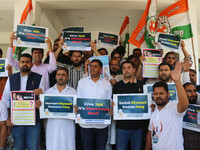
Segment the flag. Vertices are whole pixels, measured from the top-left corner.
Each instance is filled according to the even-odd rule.
[[[157,32],[167,33],[171,33],[174,34],[182,39],[188,39],[192,37],[193,37],[193,35],[190,21],[189,16],[189,11],[188,0],[180,0],[167,8],[160,13],[157,20]]]
[[[34,23],[34,16],[33,11],[32,0],[29,0],[28,3],[25,8],[21,16],[20,24],[32,25],[36,25]]]
[[[156,1],[154,0],[148,0],[145,11],[144,12],[141,19],[140,20],[136,28],[132,33],[130,39],[129,38],[128,42],[134,45],[139,48],[141,48],[142,44],[144,46],[146,45],[145,38],[146,29],[147,23],[146,25],[147,21],[149,12],[150,4],[152,7],[151,2],[152,1]]]
[[[144,38],[148,48],[155,48],[155,41],[156,27],[157,11],[157,0],[151,0],[151,2],[149,8],[148,15],[146,19],[146,25],[145,36]]]
[[[121,42],[123,47],[126,49],[126,44],[128,43],[129,37],[129,18],[127,15],[124,20],[120,29],[120,33],[119,34],[120,38],[120,42]]]
[[[28,2],[21,16],[20,23],[20,24],[31,25],[35,25],[34,20],[33,8],[32,4],[32,0],[28,0]],[[22,55],[20,54],[28,48],[24,47],[13,47],[14,51],[14,58],[15,60],[19,60],[19,56]]]

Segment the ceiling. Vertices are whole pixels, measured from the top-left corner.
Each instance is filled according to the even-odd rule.
[[[61,26],[64,27],[76,24],[79,21],[82,26],[89,23],[91,25],[87,28],[91,30],[101,30],[106,26],[108,27],[113,18],[116,22],[120,25],[124,17],[128,14],[134,14],[132,19],[132,23],[135,24],[142,14],[145,8],[147,0],[56,0],[35,0],[39,5],[43,11],[50,11],[57,17],[60,22]],[[15,0],[0,0],[0,32],[13,32],[14,16],[14,8]],[[178,0],[157,0],[158,10],[162,10]],[[200,8],[197,13],[198,15],[197,17],[200,25]],[[200,6],[200,0],[192,0],[199,6]],[[119,28],[116,29],[111,26],[109,28],[112,30],[118,30]],[[103,19],[107,20],[106,22],[102,22]],[[27,0],[17,0],[22,1],[27,2]],[[54,19],[56,18],[51,18]],[[71,20],[69,21],[66,20]]]

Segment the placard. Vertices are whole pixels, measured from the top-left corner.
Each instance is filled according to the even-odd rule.
[[[177,52],[177,50],[180,50],[180,46],[181,40],[180,38],[172,34],[163,33],[157,32],[155,38],[156,44],[157,42],[156,49],[165,49],[172,50]]]
[[[144,57],[145,55],[145,61],[143,61],[143,77],[146,78],[158,78],[158,67],[159,65],[162,61],[162,56],[163,52],[162,50],[152,49],[144,49],[142,50]]]
[[[15,125],[35,125],[36,121],[35,106],[35,95],[33,91],[12,91],[11,94],[11,122]]]
[[[167,98],[171,101],[178,101],[177,92],[176,87],[174,83],[167,83],[168,85],[168,91],[170,94],[169,98]],[[154,100],[153,97],[153,84],[145,84],[143,87],[144,93],[146,94],[150,94],[151,96],[151,100],[153,101]]]
[[[42,106],[40,108],[40,118],[58,118],[67,119],[71,119],[75,120],[74,106],[76,101],[76,96],[72,95],[60,95],[44,94],[40,94],[40,99],[42,103]]]
[[[8,77],[8,69],[7,71],[6,67],[8,64],[7,63],[7,59],[4,58],[0,58],[0,77]]]
[[[91,33],[75,33],[63,32],[64,45],[62,47],[63,49],[68,50],[74,50],[89,51],[91,50],[90,44],[91,38]]]
[[[26,47],[43,48],[47,48],[47,44],[45,42],[45,37],[48,37],[48,28],[40,27],[36,26],[20,25],[22,24],[15,26],[15,31],[17,31],[16,36],[17,34],[17,40],[13,40],[13,45],[15,46],[22,47]]]
[[[114,120],[140,120],[149,119],[151,115],[151,110],[150,106],[151,102],[149,97],[148,94],[114,94],[113,97],[114,105],[113,110],[114,108],[113,115]]]
[[[63,32],[76,33],[83,33],[84,31],[84,27],[68,27],[70,28],[66,28],[61,31]]]
[[[101,61],[103,65],[102,72],[100,73],[100,77],[103,78],[108,79],[106,80],[110,80],[110,76],[109,63],[109,59],[107,55],[103,55],[105,56],[98,56],[90,57],[89,60],[92,61],[93,59],[97,59]],[[90,66],[88,66],[88,71],[90,75]]]
[[[97,46],[105,47],[114,48],[118,45],[118,35],[112,34],[107,33],[99,32],[98,37],[98,41]]]
[[[109,99],[97,99],[81,98],[77,98],[77,108],[79,109],[77,113],[76,119],[76,123],[85,124],[110,124],[111,122],[111,118],[109,112],[111,105],[111,100]]]
[[[200,117],[198,113],[200,113],[200,106],[198,105],[193,104],[189,104],[188,108],[187,109],[186,113],[183,119],[183,128],[186,129],[194,131],[200,132],[200,123],[198,126],[197,121],[197,116],[199,116]]]

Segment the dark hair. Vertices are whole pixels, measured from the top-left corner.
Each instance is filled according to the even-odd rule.
[[[39,50],[43,53],[41,54],[44,54],[44,50],[41,48],[32,48],[31,53],[32,53],[32,55],[35,50]]]
[[[125,60],[127,61],[124,61],[121,65],[123,69],[123,65],[127,63],[131,64],[133,68],[136,68],[134,64],[132,64],[134,63],[129,60]]]
[[[97,62],[101,69],[103,66],[102,62],[98,59],[93,59],[91,62],[91,63],[96,62]]]
[[[112,60],[113,61],[114,60],[118,62],[118,65],[120,65],[120,62],[119,61],[115,59],[111,59],[109,62],[109,66]]]
[[[56,73],[56,75],[58,71],[61,70],[65,71],[67,74],[68,76],[68,72],[69,72],[67,68],[63,67],[59,67],[58,69],[57,67]]]
[[[131,55],[126,59],[130,61],[132,58],[135,58],[139,60],[139,59],[140,58],[135,55]]]
[[[54,40],[54,44],[58,41],[60,41],[60,39],[58,38]]]
[[[173,54],[176,58],[176,56],[175,52],[171,52],[173,51],[166,53],[163,59],[163,63],[164,61],[166,64],[166,60],[168,56],[168,55]]]
[[[184,89],[185,89],[187,85],[192,85],[196,88],[195,84],[191,83],[192,82],[188,82],[183,85]]]
[[[132,53],[134,53],[136,51],[141,51],[141,49],[139,48],[134,48]]]
[[[101,49],[98,49],[98,53],[99,52],[103,50],[106,51],[106,55],[108,55],[108,53],[107,49],[103,48],[99,48]]]
[[[0,49],[0,55],[3,55],[3,52],[1,48]]]
[[[111,56],[112,60],[115,54],[119,54],[120,56],[120,53],[116,51],[112,51]]]
[[[153,92],[155,88],[158,87],[163,87],[166,92],[168,93],[168,85],[164,82],[156,82],[153,86]]]
[[[29,59],[31,59],[31,63],[32,63],[32,56],[31,55],[27,53],[24,53],[20,55],[19,60],[20,62],[21,57],[31,58]]]
[[[196,74],[197,74],[195,70],[193,69],[188,70],[191,71],[195,73]]]
[[[75,51],[69,51],[69,52],[71,55],[72,56],[74,52],[79,52],[82,56],[83,52],[81,51],[77,51],[79,50]]]
[[[114,50],[120,54],[124,55],[126,52],[125,48],[123,46],[119,46]]]
[[[170,68],[170,71],[172,71],[172,65],[168,64],[170,63],[164,63],[164,62],[160,64],[159,63],[158,70],[160,70],[160,67],[166,65]]]

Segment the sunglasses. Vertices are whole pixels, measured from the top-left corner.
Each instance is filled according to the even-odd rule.
[[[171,59],[175,60],[175,57],[168,56],[167,59]]]

